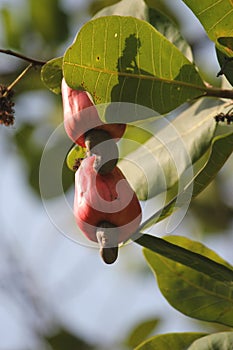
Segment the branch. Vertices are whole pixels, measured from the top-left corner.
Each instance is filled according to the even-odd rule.
[[[1,53],[13,56],[19,58],[32,64],[35,65],[43,66],[46,62],[46,61],[39,60],[28,57],[24,55],[11,50],[0,49],[0,53]]]
[[[217,88],[208,88],[207,86],[205,96],[210,97],[216,97],[229,99],[233,99],[233,88],[232,90]]]

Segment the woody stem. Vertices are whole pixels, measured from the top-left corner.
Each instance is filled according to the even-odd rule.
[[[33,65],[37,65],[42,66],[47,62],[45,61],[39,60],[28,57],[24,55],[8,49],[1,49],[0,47],[0,53],[1,53],[13,56],[19,58],[32,64]]]

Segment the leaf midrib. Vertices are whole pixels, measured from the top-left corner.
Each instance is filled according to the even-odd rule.
[[[188,87],[194,89],[204,92],[204,93],[208,91],[208,88],[203,85],[203,86],[193,84],[186,82],[175,80],[167,79],[150,75],[136,74],[124,72],[113,71],[108,69],[108,70],[102,68],[92,67],[66,61],[64,61],[64,65],[65,64],[79,68],[85,69],[96,72],[101,73],[105,73],[111,75],[126,77],[145,80],[157,81],[162,82],[167,84],[171,84],[184,87]]]

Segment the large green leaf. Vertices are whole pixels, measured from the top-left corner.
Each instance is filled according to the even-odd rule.
[[[153,25],[156,29],[172,43],[190,60],[192,59],[192,55],[190,47],[181,35],[180,31],[177,24],[174,16],[169,8],[163,1],[159,0],[154,1],[134,0],[122,0],[117,3],[106,7],[97,12],[92,19],[94,19],[103,16],[118,15],[135,17],[142,20],[146,21]]]
[[[83,26],[73,44],[65,53],[63,64],[64,76],[69,86],[78,89],[82,88],[90,92],[96,104],[115,102],[127,102],[145,106],[163,114],[172,110],[186,101],[205,94],[206,88],[194,66],[181,52],[147,22],[132,17],[110,16],[98,18],[89,22]],[[138,119],[140,116],[133,116],[132,119]]]
[[[170,333],[166,334],[163,334],[155,336],[139,345],[135,350],[186,350],[189,345],[193,343],[193,341],[202,337],[206,335],[205,333]]]
[[[195,340],[187,350],[232,350],[233,348],[233,332],[220,332],[222,333],[211,334],[203,337],[203,338]]]
[[[216,1],[210,0],[201,1],[191,0],[182,0],[193,12],[202,24],[206,31],[210,39],[214,41],[219,49],[227,54],[232,53],[233,55],[233,51],[230,49],[229,51],[229,44],[221,42],[220,38],[225,37],[232,37],[233,33],[232,32],[233,8],[233,4],[231,0],[220,0]]]
[[[152,270],[156,274],[160,290],[164,296],[172,306],[188,316],[202,320],[215,322],[227,325],[233,327],[233,277],[231,282],[226,281],[222,282],[212,277],[181,264],[166,258],[145,248],[144,254],[147,261]],[[214,252],[206,247],[202,244],[180,236],[171,236],[164,239],[168,241],[209,258],[229,268],[229,264],[222,259]],[[193,264],[196,264],[194,259]]]
[[[184,188],[186,184],[184,181],[181,185],[180,176],[193,164],[209,149],[215,132],[216,124],[214,117],[220,109],[221,101],[217,99],[210,99],[204,98],[192,104],[185,109],[180,109],[175,112],[176,117],[172,114],[166,118],[161,118],[146,124],[140,124],[141,128],[151,133],[151,138],[135,151],[129,154],[123,160],[119,162],[119,166],[136,192],[139,198],[143,200],[153,197],[169,189],[180,181],[180,185]],[[190,175],[185,181],[190,181],[194,175],[194,170],[190,169]],[[127,145],[126,140],[123,143]],[[128,142],[129,146],[132,142]],[[138,147],[141,144],[137,143]]]

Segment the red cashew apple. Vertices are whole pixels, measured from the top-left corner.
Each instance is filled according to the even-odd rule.
[[[110,134],[111,138],[115,139],[116,141],[122,137],[125,131],[126,125],[119,123],[107,124],[103,123],[99,117],[97,110],[94,104],[93,104],[86,91],[79,90],[75,90],[69,87],[66,83],[63,77],[62,84],[62,96],[64,116],[64,125],[66,132],[73,142],[78,144],[83,147],[85,147],[85,133],[94,128],[104,130]]]
[[[96,234],[97,228],[103,223],[110,223],[113,227],[111,230],[111,241],[108,245],[116,246],[120,243],[128,240],[137,229],[141,221],[141,208],[139,202],[135,193],[118,167],[115,167],[109,174],[101,175],[94,171],[93,166],[95,160],[95,156],[91,156],[84,159],[81,164],[75,175],[75,186],[74,209],[74,213],[77,224],[87,238],[93,241],[98,242]]]

